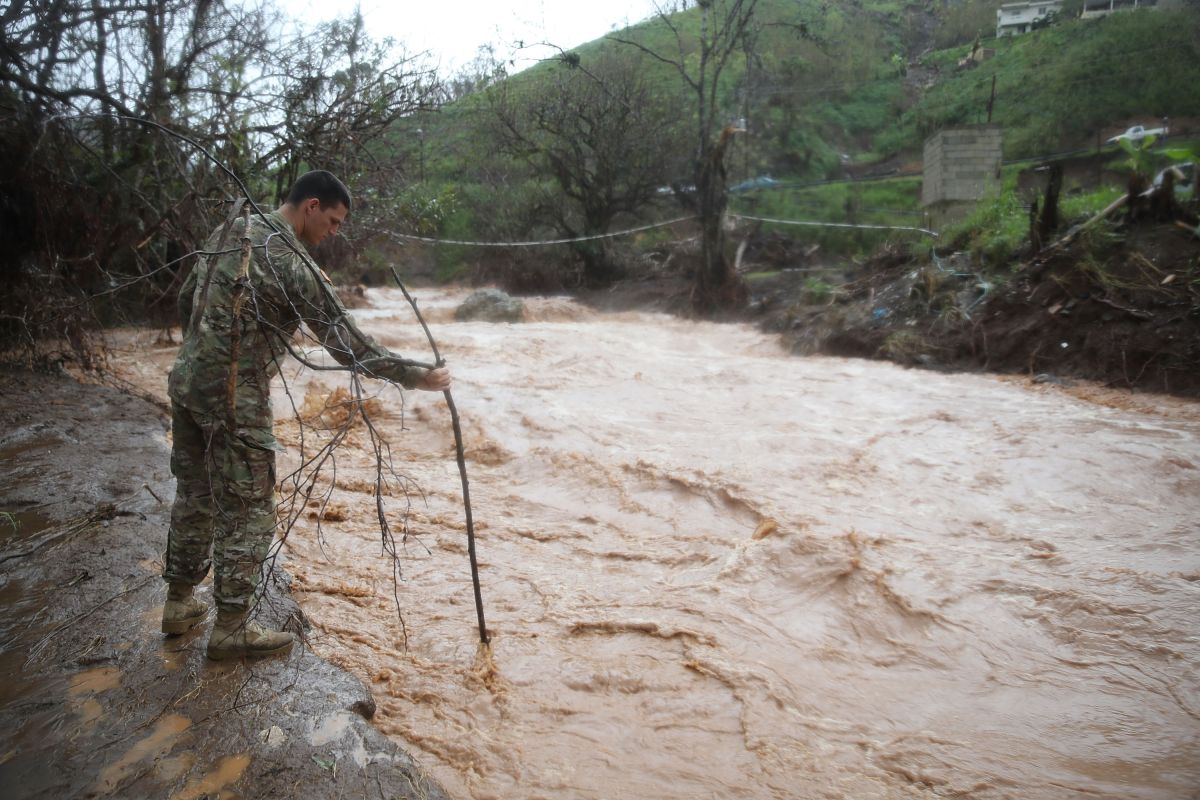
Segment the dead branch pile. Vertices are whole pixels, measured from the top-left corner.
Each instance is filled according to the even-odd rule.
[[[340,386],[332,390],[318,383],[310,384],[306,392],[299,413],[301,421],[316,429],[345,431],[364,425],[364,412],[368,417],[375,418],[381,416],[383,409],[382,403],[376,398],[365,398],[361,400],[354,398],[346,388]]]

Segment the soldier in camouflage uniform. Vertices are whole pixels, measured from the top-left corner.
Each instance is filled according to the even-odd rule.
[[[423,368],[390,353],[358,330],[321,270],[307,256],[300,243],[315,244],[337,231],[352,204],[347,189],[331,173],[319,171],[302,175],[281,207],[265,217],[236,217],[213,233],[204,249],[209,253],[190,274],[178,297],[184,340],[169,378],[173,437],[171,468],[177,483],[163,577],[169,585],[161,629],[168,634],[181,634],[205,618],[208,610],[192,591],[214,567],[214,597],[218,613],[206,650],[211,659],[288,653],[294,640],[290,633],[268,631],[245,619],[275,531],[275,452],[283,450],[273,436],[270,388],[294,332],[303,321],[339,364],[406,387],[440,391],[450,386],[448,370]],[[247,239],[250,258],[241,255]]]

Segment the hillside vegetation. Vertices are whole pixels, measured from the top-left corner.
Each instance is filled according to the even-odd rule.
[[[1109,137],[1124,128],[1127,120],[1198,116],[1200,108],[1200,14],[1192,9],[1121,13],[1095,19],[1066,21],[1017,37],[1008,37],[985,43],[996,50],[995,57],[972,70],[955,74],[954,65],[971,49],[968,45],[928,54],[920,63],[936,71],[940,79],[896,120],[877,131],[875,151],[884,154],[914,148],[923,137],[945,126],[984,121],[992,79],[997,81],[993,120],[1004,127],[1006,158],[1026,158],[1094,144],[1098,135]]]
[[[744,120],[746,132],[735,137],[726,162],[730,186],[769,175],[776,182],[731,195],[730,209],[737,213],[813,221],[856,222],[921,228],[918,204],[921,149],[924,139],[944,126],[985,122],[994,78],[993,120],[1004,129],[1004,158],[1017,160],[1091,146],[1135,121],[1186,120],[1200,115],[1200,12],[1195,7],[1122,13],[1094,20],[1067,19],[1020,37],[993,39],[996,3],[966,3],[947,10],[936,4],[877,1],[830,3],[760,0],[751,34],[730,60],[714,95],[725,121]],[[665,20],[654,18],[509,77],[496,61],[481,70],[480,89],[435,112],[412,118],[392,142],[398,152],[422,158],[426,180],[413,190],[431,197],[452,194],[455,209],[435,222],[438,234],[467,240],[516,241],[616,230],[688,212],[687,198],[664,187],[690,184],[695,153],[686,87],[675,68],[628,45],[630,39],[657,53],[678,56],[694,58],[689,42],[698,34],[699,16],[694,8]],[[606,220],[602,230],[586,228],[571,196],[566,197],[535,152],[549,137],[530,135],[524,149],[507,147],[497,128],[497,109],[504,106],[518,121],[548,103],[587,104],[579,89],[605,82],[602,64],[629,63],[641,77],[645,107],[631,123],[647,129],[627,142],[631,159],[649,142],[659,147],[648,178],[664,190]],[[437,266],[444,277],[481,264],[495,277],[546,271],[547,256],[559,265],[531,282],[559,277],[569,285],[578,271],[579,255],[563,248],[485,256],[477,249],[439,249]],[[809,228],[802,235],[828,252],[863,253],[890,236],[886,233]],[[977,42],[995,55],[970,69],[957,66]],[[628,265],[636,259],[638,249],[622,239],[611,246]],[[646,122],[658,109],[675,121],[674,127]],[[864,178],[915,175],[867,185]]]

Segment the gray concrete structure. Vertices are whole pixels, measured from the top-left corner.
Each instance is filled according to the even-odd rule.
[[[921,204],[929,214],[932,225],[940,225],[963,217],[989,192],[999,189],[1002,145],[1002,133],[999,126],[987,124],[961,127],[940,131],[926,140],[924,147],[923,176]]]

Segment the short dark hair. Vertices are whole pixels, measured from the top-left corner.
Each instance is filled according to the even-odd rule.
[[[352,204],[349,190],[336,176],[325,170],[314,170],[300,176],[290,190],[286,201],[289,205],[297,206],[310,198],[317,198],[322,209],[340,203],[350,210]]]

